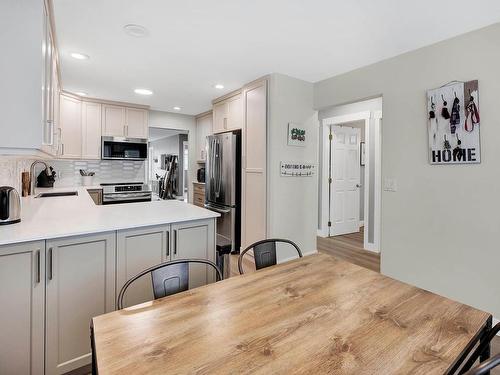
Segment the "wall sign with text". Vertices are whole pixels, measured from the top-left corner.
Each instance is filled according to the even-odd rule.
[[[427,92],[429,152],[429,164],[469,164],[480,163],[480,120],[479,103],[478,80],[466,82],[454,82]]]
[[[292,162],[285,162],[281,161],[281,177],[305,177],[314,176],[316,167],[313,163]]]

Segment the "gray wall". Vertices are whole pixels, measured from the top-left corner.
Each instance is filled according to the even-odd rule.
[[[317,198],[317,175],[310,177],[280,177],[280,161],[292,161],[317,163],[317,149],[318,145],[317,128],[317,123],[313,109],[313,84],[280,74],[272,74],[270,80],[269,98],[268,155],[268,169],[269,237],[287,238],[296,242],[304,253],[314,252],[316,248]],[[306,130],[306,147],[296,147],[287,145],[288,122],[293,122],[303,125]],[[293,251],[280,252],[279,259],[285,259],[294,255]]]
[[[500,204],[497,187],[500,181],[500,169],[497,164],[500,135],[498,116],[500,88],[500,23],[492,26],[317,83],[314,87],[314,106],[319,108],[351,102],[383,94],[382,154],[382,181],[387,177],[396,178],[398,186],[398,192],[382,192],[381,265],[382,273],[488,311],[500,318],[500,275],[498,268],[500,257],[498,237]],[[480,94],[482,161],[480,165],[430,166],[428,160],[426,90],[440,86],[452,80],[467,80],[478,79]]]

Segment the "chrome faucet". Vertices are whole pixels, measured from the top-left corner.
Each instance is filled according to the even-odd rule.
[[[35,179],[36,181],[35,172],[35,168],[38,163],[43,164],[45,167],[45,171],[48,176],[50,175],[50,171],[48,165],[44,162],[40,160],[36,160],[31,164],[30,171],[30,193],[31,195],[35,195]]]

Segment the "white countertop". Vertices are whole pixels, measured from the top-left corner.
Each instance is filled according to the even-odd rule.
[[[56,238],[134,228],[212,218],[221,216],[215,212],[180,201],[168,200],[107,205],[96,205],[86,190],[95,187],[78,187],[72,188],[37,189],[37,193],[51,191],[78,191],[78,196],[72,196],[36,198],[32,196],[21,198],[21,223],[0,226],[0,245]]]

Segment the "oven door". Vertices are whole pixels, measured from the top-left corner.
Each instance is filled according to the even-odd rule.
[[[124,203],[141,202],[152,201],[152,196],[151,192],[135,192],[133,193],[115,193],[103,194],[103,205],[112,204]]]

